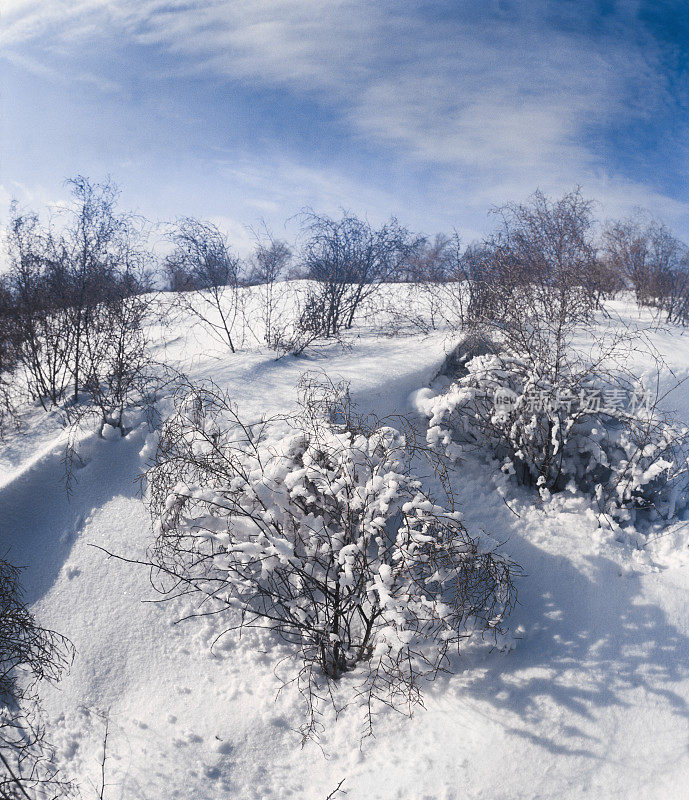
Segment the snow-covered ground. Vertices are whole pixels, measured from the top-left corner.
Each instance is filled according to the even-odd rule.
[[[145,569],[107,556],[99,547],[134,560],[143,557],[152,540],[151,522],[139,494],[138,477],[151,450],[151,433],[143,423],[123,439],[85,436],[70,497],[64,488],[64,435],[57,413],[27,412],[25,430],[0,446],[0,542],[14,563],[25,565],[24,585],[39,622],[67,634],[77,648],[73,669],[57,687],[42,686],[50,740],[56,743],[65,774],[75,777],[85,798],[98,796],[106,715],[108,722],[105,799],[264,799],[437,800],[544,798],[689,798],[689,522],[681,520],[640,540],[627,536],[618,541],[585,498],[567,492],[544,503],[528,491],[513,490],[505,502],[495,489],[488,466],[477,461],[462,461],[452,479],[468,531],[486,531],[525,571],[518,582],[519,602],[509,621],[511,635],[502,649],[475,643],[452,662],[452,671],[427,687],[412,720],[388,709],[376,719],[375,737],[361,739],[362,719],[355,708],[338,716],[326,710],[321,740],[301,743],[301,700],[292,686],[283,690],[274,666],[282,652],[266,634],[225,637],[211,649],[223,620],[208,617],[176,623],[192,609],[184,600],[161,604]],[[251,342],[235,356],[222,349],[186,319],[156,330],[156,358],[184,369],[192,380],[211,379],[229,391],[243,414],[249,418],[294,407],[297,382],[307,369],[346,379],[361,410],[380,414],[411,411],[409,396],[434,378],[458,336],[444,330],[387,337],[370,324],[357,327],[343,344],[334,342],[306,356],[281,358]],[[679,328],[657,328],[631,305],[619,300],[610,311],[643,327],[678,379],[689,377],[689,335]],[[689,381],[666,401],[689,424]],[[653,366],[640,351],[635,366],[640,372]]]

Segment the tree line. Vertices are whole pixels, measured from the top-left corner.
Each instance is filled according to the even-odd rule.
[[[119,189],[110,181],[95,183],[79,175],[68,182],[73,202],[45,223],[35,211],[26,211],[13,204],[7,229],[9,269],[0,279],[0,375],[3,418],[11,414],[17,383],[10,376],[21,368],[27,395],[45,407],[85,403],[97,408],[102,422],[121,427],[125,407],[134,395],[142,395],[149,367],[144,323],[157,291],[176,292],[175,305],[205,324],[210,333],[234,353],[240,345],[247,322],[241,303],[241,287],[257,286],[261,297],[262,342],[280,352],[299,353],[319,338],[334,338],[350,328],[382,284],[396,282],[418,285],[428,297],[430,310],[448,320],[448,304],[455,324],[508,317],[526,290],[539,296],[541,306],[561,315],[593,313],[606,299],[630,290],[640,306],[656,309],[669,323],[689,323],[689,249],[661,223],[642,217],[596,225],[591,204],[577,189],[553,201],[538,191],[523,204],[509,204],[495,211],[495,229],[481,241],[464,246],[457,234],[429,236],[415,234],[393,217],[379,227],[348,212],[334,218],[308,210],[299,215],[299,237],[294,247],[263,230],[257,233],[255,250],[242,260],[214,223],[186,216],[165,228],[168,254],[159,258],[150,246],[152,226],[142,218],[118,209]],[[298,277],[310,281],[288,323],[277,318],[276,283]]]

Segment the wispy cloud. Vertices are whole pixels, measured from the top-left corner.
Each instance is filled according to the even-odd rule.
[[[435,168],[439,187],[458,192],[457,200],[469,205],[504,200],[507,190],[521,195],[537,187],[558,192],[577,183],[599,193],[605,206],[618,207],[632,195],[641,204],[657,203],[676,218],[689,215],[689,207],[673,196],[671,175],[637,176],[625,172],[623,161],[603,146],[607,130],[616,126],[648,124],[683,107],[686,76],[668,73],[663,41],[641,13],[648,4],[640,0],[620,2],[505,2],[401,3],[358,0],[254,0],[250,3],[169,0],[84,0],[76,3],[57,0],[8,0],[4,16],[3,48],[17,54],[35,42],[50,42],[45,52],[98,47],[100,41],[121,39],[174,58],[165,65],[183,74],[205,75],[259,88],[277,88],[296,96],[311,98],[342,122],[342,137],[391,149],[402,163]],[[673,134],[678,140],[687,133],[688,119],[675,117]],[[114,80],[101,72],[95,80]]]

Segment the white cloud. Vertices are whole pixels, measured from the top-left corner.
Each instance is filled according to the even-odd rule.
[[[612,205],[624,205],[624,198],[634,197],[644,205],[657,204],[680,216],[689,209],[628,178],[613,174],[588,145],[586,133],[629,113],[652,114],[653,104],[667,101],[670,91],[658,67],[656,45],[635,22],[636,2],[618,3],[617,16],[605,19],[605,33],[579,34],[581,20],[595,13],[586,1],[557,5],[544,0],[512,4],[457,2],[451,18],[423,18],[416,5],[355,0],[255,0],[244,2],[133,0],[84,0],[75,3],[58,0],[9,0],[2,39],[11,50],[41,38],[57,43],[94,43],[108,35],[158,47],[179,55],[179,70],[209,71],[236,80],[313,95],[337,110],[349,129],[342,133],[390,145],[411,163],[440,165],[448,170],[447,185],[455,185],[468,205],[500,200],[506,186],[518,197],[538,186],[556,192],[578,183],[602,191]],[[325,186],[332,176],[321,174],[321,192],[324,198],[342,191],[342,186]],[[569,18],[546,21],[556,7]],[[258,207],[274,200],[261,196],[248,200]],[[311,173],[307,181],[312,188],[319,180]],[[297,187],[300,180],[292,167],[291,179]]]
[[[398,199],[392,194],[350,178],[338,171],[324,168],[317,169],[286,158],[277,158],[266,162],[258,163],[246,159],[218,162],[217,167],[219,174],[233,189],[226,202],[228,210],[227,224],[220,226],[234,234],[232,238],[238,248],[245,251],[253,246],[253,239],[247,225],[259,228],[264,221],[277,237],[294,238],[298,229],[296,217],[305,207],[312,207],[323,213],[337,215],[341,209],[354,209],[358,212],[369,215],[372,222],[381,223],[398,204]],[[405,214],[405,222],[421,225],[422,220],[416,220]],[[245,222],[244,232],[240,233],[236,225],[240,219]]]

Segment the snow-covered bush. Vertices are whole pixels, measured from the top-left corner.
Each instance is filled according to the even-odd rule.
[[[42,728],[38,722],[38,705],[32,690],[38,680],[56,680],[72,660],[73,650],[71,643],[61,635],[40,627],[23,601],[19,580],[20,570],[0,558],[0,798],[55,798],[69,795],[70,787],[60,776],[56,767],[54,749],[44,740]]]
[[[416,394],[416,406],[428,419],[427,441],[455,459],[468,449],[484,449],[500,462],[503,471],[513,476],[520,483],[537,487],[544,497],[571,484],[596,498],[602,510],[620,521],[635,521],[639,509],[668,519],[687,502],[688,431],[672,422],[660,412],[657,401],[624,369],[614,369],[581,358],[570,349],[557,353],[557,367],[552,359],[535,357],[533,353],[518,354],[498,348],[469,357],[447,389],[438,395],[426,389]]]
[[[640,510],[650,517],[671,517],[687,501],[687,432],[661,413],[658,393],[647,400],[648,385],[642,385],[634,374],[634,353],[638,350],[657,364],[657,378],[663,366],[642,332],[597,312],[606,287],[597,279],[600,262],[593,243],[591,205],[575,190],[554,203],[538,192],[526,204],[502,208],[503,228],[480,247],[467,250],[466,261],[471,296],[462,361],[446,391],[435,397],[430,390],[417,395],[418,408],[429,419],[428,442],[455,459],[466,448],[477,448],[491,454],[520,483],[537,487],[543,496],[571,485],[595,497],[602,511],[621,521],[635,522]]]
[[[301,413],[245,424],[226,395],[213,388],[196,388],[180,400],[177,413],[165,423],[155,462],[147,473],[150,503],[158,534],[152,560],[170,580],[163,591],[200,592],[207,600],[207,613],[235,612],[227,627],[267,626],[294,648],[302,663],[298,684],[312,702],[322,676],[333,680],[353,671],[369,709],[375,698],[396,706],[418,701],[420,677],[436,675],[450,647],[475,631],[497,630],[514,599],[509,562],[468,534],[458,513],[437,505],[409,470],[414,446],[398,429],[355,415],[346,396],[311,384],[305,390]],[[313,713],[306,728],[312,731],[314,722]]]

